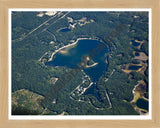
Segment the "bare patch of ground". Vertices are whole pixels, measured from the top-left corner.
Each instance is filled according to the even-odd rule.
[[[143,52],[136,52],[137,53],[139,53],[139,56],[136,56],[132,59],[138,60],[147,61],[148,60],[148,56]],[[134,53],[135,54],[135,51]]]
[[[48,110],[43,108],[40,104],[41,100],[45,99],[44,98],[43,96],[37,94],[25,89],[20,89],[22,90],[18,90],[12,93],[12,112],[18,112],[19,114],[19,111],[23,113],[26,112],[28,112],[25,114],[30,114],[35,113],[40,115],[42,114],[46,114],[50,111]]]
[[[59,78],[52,77],[50,80],[50,84],[55,84],[58,79]]]
[[[135,107],[133,108],[140,113],[142,115],[147,115],[148,113],[148,111],[140,108],[136,106],[136,102],[139,98],[143,98],[143,99],[147,100],[149,99],[144,98],[144,94],[146,91],[146,83],[142,80],[140,81],[138,81],[138,83],[135,87],[132,92],[133,92],[134,97],[132,101],[131,100],[131,104]]]

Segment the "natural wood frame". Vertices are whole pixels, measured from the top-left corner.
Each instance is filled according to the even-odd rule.
[[[86,0],[72,0],[68,1],[64,0],[51,0],[53,1],[47,0],[0,0],[0,86],[1,84],[0,93],[0,102],[1,100],[0,109],[0,128],[8,128],[13,127],[20,128],[24,128],[31,127],[29,128],[42,127],[74,127],[78,128],[83,127],[109,127],[118,128],[129,127],[133,128],[137,127],[144,128],[142,127],[148,128],[152,128],[150,127],[156,128],[160,127],[160,117],[159,119],[160,111],[160,79],[158,79],[160,76],[159,72],[160,70],[158,63],[160,62],[159,55],[159,46],[158,42],[160,42],[160,16],[159,18],[160,12],[160,1],[158,0],[113,0],[115,1],[105,0],[107,1],[101,0],[97,1],[95,0],[91,0],[87,2]],[[8,8],[151,8],[152,10],[152,95],[152,120],[9,120],[8,117],[8,78],[9,80],[8,71],[8,33]]]

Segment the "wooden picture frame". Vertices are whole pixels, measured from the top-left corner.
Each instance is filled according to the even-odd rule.
[[[152,128],[150,127],[156,128],[160,127],[160,121],[159,117],[160,113],[160,90],[159,86],[160,82],[159,77],[159,73],[160,69],[158,64],[160,60],[159,59],[159,46],[158,42],[160,41],[159,33],[160,34],[159,28],[160,24],[160,17],[159,19],[160,11],[160,0],[145,0],[137,1],[139,0],[132,1],[124,0],[108,1],[110,0],[102,1],[93,1],[95,0],[87,1],[82,0],[74,1],[56,0],[52,1],[48,0],[45,1],[41,0],[35,0],[37,1],[29,0],[30,1],[22,0],[23,1],[18,0],[10,1],[12,0],[3,1],[5,0],[0,0],[0,83],[1,87],[0,92],[0,102],[1,100],[0,109],[0,127],[5,128],[15,127],[18,128],[24,127],[24,128],[28,127],[32,128],[33,127],[76,127],[76,128],[83,127],[115,127],[113,128],[121,127],[119,128],[128,127],[132,128],[137,127],[144,128],[142,127],[148,128]],[[116,120],[112,119],[102,120],[88,120],[84,119],[78,120],[25,120],[10,120],[9,117],[8,101],[9,95],[9,67],[9,47],[8,43],[9,39],[9,12],[8,14],[10,8],[68,8],[134,8],[132,9],[141,8],[150,8],[152,11],[152,16],[151,20],[152,30],[151,38],[152,46],[152,62],[151,66],[152,70],[152,91],[152,97],[151,101],[152,105],[152,119],[147,120],[131,119],[126,120],[120,119]]]

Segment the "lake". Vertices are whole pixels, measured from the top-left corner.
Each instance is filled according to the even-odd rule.
[[[101,76],[105,73],[107,69],[107,65],[105,61],[106,59],[106,58],[105,54],[108,53],[108,49],[106,45],[102,42],[97,40],[87,39],[82,39],[84,40],[79,40],[74,46],[70,46],[66,48],[62,49],[56,53],[53,57],[52,61],[46,62],[45,65],[52,66],[64,66],[69,68],[73,68],[80,62],[84,59],[82,56],[89,56],[91,60],[92,59],[94,63],[98,63],[94,66],[88,67],[89,68],[84,68],[84,72],[91,78],[92,82],[94,82],[93,86],[90,87],[85,93],[85,95],[89,94],[93,94],[98,100],[98,95],[96,90],[96,86],[95,82],[97,82]]]
[[[149,105],[148,101],[141,98],[139,98],[136,102],[137,107],[147,110],[148,110],[149,106]]]

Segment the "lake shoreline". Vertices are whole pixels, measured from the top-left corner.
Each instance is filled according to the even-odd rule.
[[[54,51],[48,61],[48,62],[52,61],[54,55],[58,52],[64,48],[66,48],[77,44],[79,40],[84,40],[88,39],[91,40],[95,40],[100,41],[98,39],[92,38],[78,38],[74,43],[66,45],[62,47],[57,50]]]

